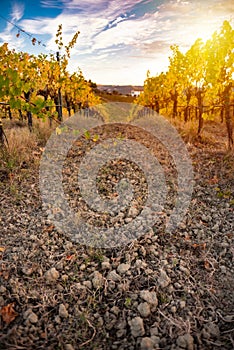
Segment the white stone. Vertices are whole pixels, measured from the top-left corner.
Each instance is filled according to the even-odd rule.
[[[141,350],[153,350],[154,348],[154,342],[151,338],[147,337],[143,337],[145,338],[142,338],[141,345]]]
[[[62,318],[67,318],[68,316],[69,315],[67,310],[64,304],[60,304],[59,307],[59,316]]]
[[[27,320],[31,322],[33,324],[37,323],[38,321],[38,316],[33,312],[31,312],[28,316]]]
[[[130,327],[132,336],[135,337],[139,337],[144,335],[145,333],[144,325],[143,320],[141,317],[136,317],[132,319],[129,322]]]
[[[59,272],[54,268],[52,268],[45,273],[45,277],[48,283],[49,282],[55,282],[59,277]]]
[[[117,272],[121,274],[123,274],[127,272],[130,268],[131,267],[130,264],[127,264],[123,263],[119,265],[117,269]]]
[[[160,275],[158,279],[158,284],[163,288],[167,287],[171,282],[171,280],[163,269],[160,270]]]
[[[194,342],[193,337],[189,334],[184,334],[186,335],[182,335],[177,338],[176,342],[179,347],[184,348],[188,350],[193,350],[194,348]]]
[[[103,261],[101,264],[102,270],[109,270],[111,267],[110,263],[107,261]]]
[[[140,297],[144,300],[150,304],[154,306],[157,306],[158,304],[158,300],[155,292],[151,292],[147,290],[144,290],[140,292]]]
[[[94,271],[92,281],[93,287],[96,289],[100,288],[103,286],[103,282],[104,283],[102,274],[97,271]]]
[[[107,276],[107,279],[111,280],[115,282],[119,282],[121,280],[121,276],[118,274],[117,274],[115,270],[113,270],[109,272]]]
[[[141,316],[145,318],[149,316],[150,314],[151,313],[149,304],[146,302],[142,303],[140,303],[137,308]]]

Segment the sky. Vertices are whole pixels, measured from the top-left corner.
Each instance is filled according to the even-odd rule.
[[[77,30],[80,32],[77,42],[71,53],[69,68],[71,72],[81,69],[86,79],[90,79],[98,84],[123,85],[143,85],[148,69],[152,77],[167,70],[171,45],[178,44],[181,50],[185,53],[198,37],[206,41],[215,30],[219,29],[224,20],[229,20],[233,25],[234,4],[233,0],[98,0],[15,0],[11,1],[1,0],[0,5],[0,45],[5,42],[9,42],[9,48],[36,54],[42,53],[47,54],[56,52],[58,49],[55,43],[55,37],[59,23],[63,25],[63,36],[65,45],[69,42]],[[21,32],[16,37],[18,30],[16,26],[31,34],[32,38]],[[34,36],[37,40],[36,44],[32,45],[31,40]]]

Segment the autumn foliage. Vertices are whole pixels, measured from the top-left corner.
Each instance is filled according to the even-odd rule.
[[[9,113],[11,118],[11,111],[17,112],[20,118],[27,116],[29,127],[32,127],[32,116],[34,115],[43,119],[47,117],[57,119],[58,115],[60,102],[58,99],[58,91],[60,90],[62,94],[62,101],[70,116],[72,109],[75,111],[87,104],[91,106],[99,102],[99,100],[93,93],[91,86],[85,79],[80,69],[71,74],[68,70],[68,66],[71,50],[74,46],[80,32],[76,32],[69,44],[64,46],[62,35],[62,26],[60,25],[57,32],[56,41],[60,55],[60,60],[57,59],[56,53],[48,55],[42,54],[36,56],[23,52],[17,52],[8,48],[8,44],[4,43],[0,48],[0,101],[8,105]]]
[[[233,133],[233,121],[234,87],[233,83],[234,73],[234,31],[231,24],[225,20],[220,30],[215,32],[209,40],[205,44],[201,39],[197,39],[187,52],[183,53],[177,45],[171,46],[171,55],[169,59],[170,64],[166,73],[162,73],[152,78],[148,72],[144,85],[144,92],[138,99],[138,103],[148,107],[153,108],[156,112],[176,118],[181,118],[186,123],[189,119],[194,119],[198,121],[198,135],[200,135],[203,127],[204,120],[213,118],[214,114],[219,114],[221,121],[225,120],[227,128],[229,149],[234,146]]]

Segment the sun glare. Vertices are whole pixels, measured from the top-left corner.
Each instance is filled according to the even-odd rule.
[[[222,24],[222,22],[218,22],[218,23],[207,19],[206,21],[203,20],[196,24],[191,25],[191,26],[190,30],[186,33],[185,40],[188,44],[188,45],[192,45],[196,39],[201,38],[204,43],[209,39],[210,39],[215,31],[219,29]]]

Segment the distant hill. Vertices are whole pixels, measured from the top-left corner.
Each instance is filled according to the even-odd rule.
[[[143,86],[124,85],[123,86],[119,85],[97,85],[97,87],[100,91],[104,91],[110,93],[117,92],[120,94],[126,95],[130,95],[132,90],[137,91],[143,91]]]

